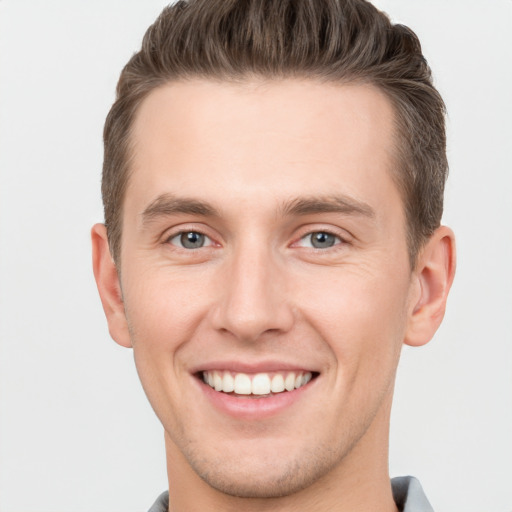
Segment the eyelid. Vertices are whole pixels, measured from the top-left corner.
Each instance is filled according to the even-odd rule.
[[[297,241],[295,245],[300,247],[304,247],[310,249],[324,251],[335,248],[335,247],[340,245],[344,243],[344,241],[339,235],[323,230],[318,231],[313,231],[308,233],[304,235]],[[318,247],[314,247],[311,242],[311,245],[303,245],[300,243],[308,239],[310,239],[313,235],[319,233],[323,233],[332,236],[336,239],[333,245],[323,248]]]
[[[186,249],[178,244],[171,244],[171,240],[175,238],[180,236],[185,233],[197,233],[203,235],[207,240],[208,238],[209,243],[203,247],[219,246],[220,244],[216,241],[216,237],[211,234],[211,230],[202,225],[192,224],[181,224],[168,229],[163,233],[161,238],[163,243],[172,245],[177,248],[189,251],[193,249]]]
[[[167,243],[175,246],[181,249],[185,249],[188,251],[200,249],[214,245],[213,240],[207,235],[198,231],[192,230],[185,230],[172,235],[167,238]],[[199,234],[203,236],[205,240],[205,244],[200,247],[194,248],[187,248],[182,246],[182,244],[174,243],[173,242],[175,239],[179,240],[183,234],[187,234],[188,233],[195,233]]]
[[[340,245],[349,244],[351,239],[351,235],[347,231],[331,226],[327,227],[324,225],[308,225],[300,228],[298,235],[294,238],[294,242],[290,245],[293,247],[301,246],[298,244],[307,237],[313,234],[318,233],[325,233],[334,236],[339,240],[329,249],[333,249]],[[316,250],[326,251],[326,249],[320,249],[312,248]]]

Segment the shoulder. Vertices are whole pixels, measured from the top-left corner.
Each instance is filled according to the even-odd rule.
[[[392,478],[391,482],[394,500],[400,512],[433,512],[433,509],[426,496],[419,481],[415,477],[409,476]]]
[[[149,512],[166,512],[168,511],[169,501],[169,496],[168,491],[166,491],[159,495],[159,496],[155,502],[148,511]]]

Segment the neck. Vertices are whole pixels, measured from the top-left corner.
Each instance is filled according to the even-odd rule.
[[[398,512],[393,500],[388,469],[388,450],[390,401],[378,413],[368,430],[341,462],[328,473],[309,486],[293,494],[276,498],[242,498],[225,494],[215,489],[205,482],[195,473],[166,432],[165,438],[166,444],[170,501],[169,512],[202,512],[206,510],[214,510],[218,512],[237,512],[241,510],[250,512],[366,512],[370,510],[382,512]]]

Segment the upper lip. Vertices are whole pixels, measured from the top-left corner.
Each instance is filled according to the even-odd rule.
[[[226,370],[238,373],[246,373],[250,374],[283,371],[294,371],[317,372],[319,371],[307,365],[296,363],[274,360],[255,362],[247,362],[231,360],[226,360],[222,361],[210,361],[196,366],[191,369],[191,373],[195,374],[204,371],[221,371]]]

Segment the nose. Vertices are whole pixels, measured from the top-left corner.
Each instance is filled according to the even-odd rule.
[[[253,342],[271,333],[278,334],[289,331],[293,325],[294,317],[292,308],[287,295],[286,279],[282,263],[272,254],[272,250],[266,247],[262,248],[260,243],[260,247],[247,247],[236,252],[226,263],[219,288],[221,292],[212,311],[214,328],[220,331],[229,333],[238,339],[247,342]]]

